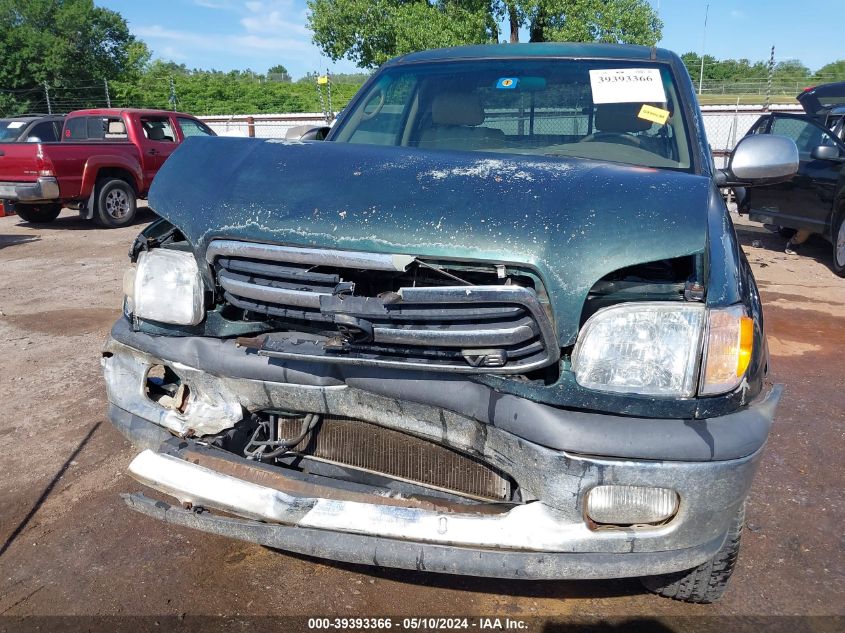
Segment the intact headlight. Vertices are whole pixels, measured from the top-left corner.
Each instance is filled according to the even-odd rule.
[[[697,372],[705,320],[705,307],[700,304],[632,303],[616,305],[599,310],[587,322],[581,331],[571,359],[577,383],[590,389],[661,396],[690,397],[695,393]]]
[[[696,377],[700,373],[699,395],[714,395],[731,391],[740,385],[750,364],[753,348],[753,322],[741,305],[707,309],[701,304],[662,303],[630,303],[616,305],[597,311],[582,328],[572,356],[572,366],[577,382],[584,387],[597,390],[659,396],[692,397],[696,390]]]
[[[124,281],[127,309],[138,317],[170,324],[187,325],[195,325],[201,322],[204,317],[204,287],[196,261],[191,253],[159,248],[141,253],[138,258],[134,276],[129,270]]]

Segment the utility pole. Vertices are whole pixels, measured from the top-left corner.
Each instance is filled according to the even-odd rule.
[[[332,85],[329,74],[329,70],[327,67],[326,72],[326,77],[330,79],[327,85],[328,110],[328,115],[330,119],[334,118],[333,108],[332,101]]]
[[[774,65],[775,67],[775,47],[772,45],[768,67],[768,73],[766,95],[763,111],[768,112],[770,107],[770,101],[772,88]]]
[[[176,96],[175,85],[172,75],[169,80],[170,90],[169,101],[171,106],[171,110],[174,111],[176,110]]]
[[[46,81],[44,83],[44,88],[46,100],[47,104],[48,114],[52,114],[52,107],[50,99],[49,87]]]
[[[107,79],[104,78],[103,82],[104,84],[106,102],[107,108],[111,108],[111,103],[110,99],[109,88]]]
[[[702,93],[703,80],[704,68],[704,62],[706,43],[706,32],[709,10],[709,4],[707,4],[705,12],[704,27],[702,43],[702,48],[700,70],[700,77],[699,81],[698,94],[701,95]]]

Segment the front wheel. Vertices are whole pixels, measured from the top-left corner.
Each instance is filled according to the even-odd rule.
[[[712,559],[691,570],[656,576],[645,577],[640,580],[647,589],[662,596],[690,603],[711,603],[720,599],[725,591],[736,564],[740,544],[741,532],[745,517],[744,503],[735,517],[723,546]]]
[[[107,228],[118,228],[131,224],[135,217],[137,208],[137,201],[134,189],[126,181],[119,179],[100,180],[97,184],[96,207],[94,217],[99,224]]]
[[[838,214],[834,220],[831,235],[831,241],[833,245],[833,270],[838,276],[845,277],[845,209],[842,209]]]
[[[15,212],[20,218],[29,223],[38,224],[50,223],[56,219],[60,213],[62,208],[60,204],[50,203],[52,204],[15,204],[14,208]]]

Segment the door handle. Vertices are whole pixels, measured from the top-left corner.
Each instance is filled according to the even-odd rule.
[[[159,154],[158,150],[157,150],[154,148],[150,149],[149,149],[147,153],[150,155],[155,155]]]
[[[5,154],[6,153],[2,150],[0,150],[0,156],[4,156]]]

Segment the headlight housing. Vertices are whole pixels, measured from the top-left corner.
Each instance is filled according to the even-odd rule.
[[[191,253],[159,248],[143,252],[139,255],[134,273],[128,271],[124,281],[127,311],[140,318],[171,324],[184,325],[195,325],[201,322],[204,317],[204,285],[195,259]]]
[[[671,302],[643,302],[619,304],[597,311],[582,328],[572,356],[572,367],[578,384],[594,390],[668,397],[691,397],[695,395],[714,395],[729,392],[741,384],[750,363],[753,347],[753,322],[741,305],[707,309],[703,304],[682,304]]]
[[[701,384],[699,392],[702,395],[714,395],[730,391],[741,383],[750,364],[753,348],[753,319],[745,315],[744,309],[740,304],[726,308],[709,310],[707,338],[704,355]]]
[[[698,364],[705,319],[705,307],[700,304],[681,304],[665,302],[620,304],[601,309],[590,318],[582,329],[572,356],[572,365],[577,382],[584,387],[597,390],[659,396],[691,397],[695,393]]]

